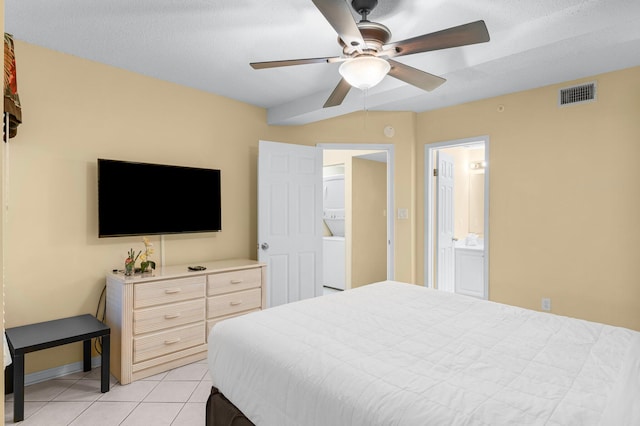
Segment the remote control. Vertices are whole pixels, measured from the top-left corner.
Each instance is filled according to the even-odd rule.
[[[199,266],[189,266],[188,269],[192,271],[199,271],[206,270],[206,267],[197,265]]]

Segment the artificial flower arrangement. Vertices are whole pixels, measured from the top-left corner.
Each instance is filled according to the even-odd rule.
[[[153,272],[151,271],[156,268],[156,263],[148,258],[154,253],[153,245],[148,239],[147,237],[143,237],[143,242],[145,246],[144,254],[143,252],[140,257],[141,261],[141,273],[149,272]]]
[[[135,273],[135,265],[136,261],[137,261],[139,257],[141,261],[140,268],[141,273],[153,272],[151,271],[156,268],[156,263],[148,258],[154,253],[153,245],[148,239],[147,237],[143,237],[143,242],[145,246],[144,252],[141,250],[136,254],[134,249],[130,249],[127,255],[125,262],[125,275],[130,276]]]

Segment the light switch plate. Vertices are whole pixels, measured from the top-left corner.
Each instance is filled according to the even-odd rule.
[[[409,217],[408,209],[404,208],[399,208],[398,211],[398,219],[408,219]]]

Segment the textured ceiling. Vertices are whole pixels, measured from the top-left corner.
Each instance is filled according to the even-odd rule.
[[[382,23],[391,29],[393,42],[482,19],[486,22],[491,40],[487,43],[400,57],[398,61],[448,79],[446,83],[432,92],[426,92],[389,77],[366,93],[352,89],[341,106],[323,109],[323,104],[339,80],[338,64],[316,64],[261,70],[252,69],[248,62],[341,55],[335,32],[310,0],[5,0],[5,29],[17,39],[59,51],[267,108],[269,124],[302,124],[361,110],[409,110],[419,112],[640,65],[640,0],[381,0],[368,19]]]

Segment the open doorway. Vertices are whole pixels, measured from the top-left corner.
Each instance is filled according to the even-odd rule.
[[[392,157],[394,147],[387,145],[365,145],[322,144],[323,152],[323,220],[324,224],[323,251],[323,281],[324,293],[346,290],[393,277],[393,220],[392,196],[393,180]]]
[[[489,290],[488,272],[489,220],[488,214],[489,198],[489,142],[487,136],[425,145],[425,284],[431,288],[487,299]]]

